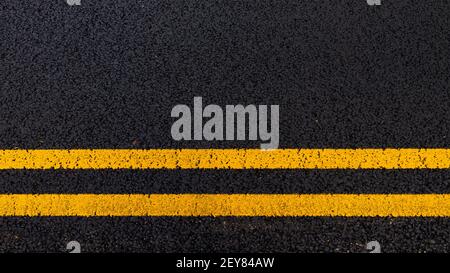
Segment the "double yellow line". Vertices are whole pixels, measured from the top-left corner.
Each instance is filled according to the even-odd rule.
[[[266,217],[281,216],[290,217],[299,216],[388,217],[450,217],[450,194],[444,194],[209,194],[18,194],[0,194],[0,216],[237,216],[262,216]],[[55,169],[247,169],[450,169],[450,149],[283,149],[266,151],[257,149],[162,149],[144,150],[122,149],[74,149],[70,150],[0,150],[0,169],[27,169],[32,170]]]

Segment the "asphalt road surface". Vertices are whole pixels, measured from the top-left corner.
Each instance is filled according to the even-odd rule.
[[[365,0],[325,0],[315,1],[293,0],[185,0],[181,1],[163,0],[81,0],[81,6],[71,6],[62,0],[19,1],[5,0],[0,2],[0,149],[65,149],[88,148],[102,149],[205,148],[259,148],[259,141],[173,141],[170,132],[172,124],[171,109],[178,104],[192,105],[194,96],[202,96],[205,104],[257,104],[280,105],[280,148],[450,148],[450,2],[446,0],[382,0],[381,6],[369,6]],[[66,243],[73,240],[80,242],[83,252],[366,252],[366,242],[375,240],[380,242],[383,252],[446,252],[450,250],[450,222],[448,218],[360,217],[0,217],[0,252],[66,252]],[[450,170],[161,170],[0,170],[0,193],[171,193],[450,193]]]

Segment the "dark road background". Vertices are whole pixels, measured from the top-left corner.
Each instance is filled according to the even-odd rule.
[[[450,1],[382,0],[382,6],[368,6],[365,0],[326,0],[314,1],[292,0],[247,0],[243,1],[193,0],[178,1],[166,0],[81,0],[81,6],[69,6],[64,0],[21,1],[5,0],[0,3],[0,149],[101,148],[259,148],[260,141],[196,141],[178,142],[171,139],[170,129],[174,120],[170,115],[171,109],[178,104],[192,105],[194,96],[202,96],[205,104],[257,104],[280,105],[280,148],[450,148]],[[367,241],[379,240],[383,252],[446,252],[450,250],[450,220],[446,218],[282,218],[192,217],[40,218],[2,217],[0,221],[0,251],[13,252],[27,251],[64,252],[67,241],[78,240],[84,252],[364,252]],[[79,170],[0,170],[0,193],[450,193],[450,170],[107,170],[101,171]]]

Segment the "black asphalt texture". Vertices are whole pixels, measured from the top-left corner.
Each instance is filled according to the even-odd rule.
[[[170,129],[174,120],[170,116],[171,108],[178,104],[192,105],[194,96],[203,96],[204,104],[257,104],[280,105],[280,148],[323,148],[450,147],[450,2],[446,0],[382,0],[382,6],[369,6],[365,0],[241,0],[81,0],[81,6],[70,6],[63,0],[18,1],[2,0],[0,4],[0,149],[73,148],[216,148],[259,147],[259,141],[196,141],[178,142],[171,139]],[[379,240],[383,252],[450,252],[450,220],[446,218],[318,218],[148,217],[87,218],[77,217],[1,217],[0,222],[0,252],[66,252],[67,241],[80,241],[83,252],[364,252],[367,241]],[[101,171],[79,170],[0,170],[0,193],[450,193],[450,170],[111,170]]]

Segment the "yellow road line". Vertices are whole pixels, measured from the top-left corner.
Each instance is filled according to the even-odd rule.
[[[286,216],[291,217],[311,216],[376,217],[450,217],[450,194],[299,194],[149,194],[20,194],[0,194],[0,216],[162,216],[253,216],[276,217]]]
[[[450,169],[450,149],[418,149],[410,148],[392,149],[283,149],[271,150],[249,149],[151,149],[147,150],[127,149],[82,149],[60,150],[0,150],[0,169],[178,169],[314,169]]]

